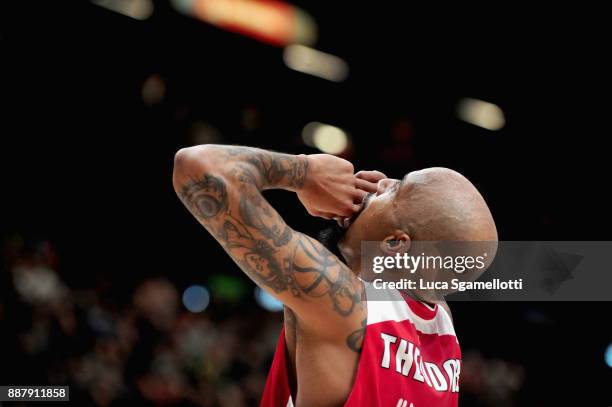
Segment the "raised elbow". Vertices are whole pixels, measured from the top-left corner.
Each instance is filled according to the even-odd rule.
[[[174,174],[180,173],[185,171],[192,165],[194,161],[195,155],[194,147],[189,147],[185,148],[181,148],[175,153],[174,160],[174,164],[173,168]]]
[[[211,151],[212,147],[205,145],[182,148],[175,153],[174,160],[174,172],[182,173],[204,168],[209,167],[213,164],[213,158],[214,156]]]
[[[200,146],[193,146],[195,147],[182,148],[175,153],[173,168],[173,183],[176,188],[188,179],[199,176],[205,169],[205,165],[207,160],[205,150]]]

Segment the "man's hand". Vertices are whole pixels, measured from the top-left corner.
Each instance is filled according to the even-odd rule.
[[[359,211],[364,198],[368,193],[376,192],[378,180],[387,177],[378,171],[361,171],[355,175],[353,165],[348,161],[332,155],[322,154],[307,155],[309,172],[303,186],[297,193],[299,199],[310,215],[331,219],[339,219],[350,217]]]

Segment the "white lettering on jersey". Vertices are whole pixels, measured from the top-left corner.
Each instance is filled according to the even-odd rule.
[[[413,376],[414,379],[418,381],[423,382],[425,381],[425,378],[423,374],[422,363],[422,361],[419,348],[415,346],[414,354],[415,370]],[[428,380],[428,383],[431,387],[431,385]]]
[[[381,331],[381,337],[384,342],[384,351],[381,366],[388,369],[390,365],[390,344],[392,343],[396,343],[397,339],[397,337],[383,333]]]
[[[443,367],[449,378],[451,383],[451,392],[459,392],[459,381],[460,369],[461,365],[459,359],[451,359],[444,362]]]
[[[414,344],[403,339],[401,339],[398,349],[396,353],[396,371],[407,377],[413,363],[413,352]]]
[[[450,359],[445,361],[442,365],[444,373],[440,367],[434,363],[423,360],[419,347],[411,342],[401,338],[398,344],[398,337],[381,332],[380,336],[383,342],[383,354],[381,363],[381,367],[388,369],[391,367],[392,353],[392,344],[397,344],[395,347],[395,371],[404,376],[408,377],[413,366],[412,378],[417,381],[424,383],[438,391],[443,392],[448,391],[455,392],[459,391],[460,359]]]
[[[438,391],[444,391],[448,390],[448,384],[438,366],[433,363],[429,362],[425,362],[425,366],[429,376],[432,382],[434,389]]]

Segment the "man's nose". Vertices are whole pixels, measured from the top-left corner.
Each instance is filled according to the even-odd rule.
[[[384,179],[383,179],[378,182],[376,196],[383,194],[386,190],[390,188],[393,183],[393,180],[386,178]]]

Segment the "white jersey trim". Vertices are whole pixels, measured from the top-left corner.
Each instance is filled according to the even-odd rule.
[[[408,320],[414,324],[417,330],[425,334],[451,335],[456,336],[451,318],[443,307],[438,306],[434,319],[424,319],[417,315],[408,305],[398,290],[385,290],[388,300],[379,300],[367,301],[367,325],[388,321],[400,322]],[[380,298],[381,294],[381,290],[375,289],[371,284],[364,281],[366,293],[366,298]],[[371,290],[376,290],[375,294]]]

